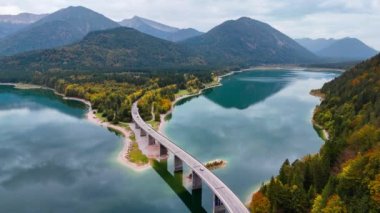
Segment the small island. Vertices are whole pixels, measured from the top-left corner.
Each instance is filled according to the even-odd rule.
[[[225,167],[227,163],[227,161],[218,159],[210,161],[205,164],[205,167],[210,170],[214,170]]]

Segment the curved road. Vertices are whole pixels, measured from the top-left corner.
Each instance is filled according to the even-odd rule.
[[[192,156],[169,140],[169,139],[164,136],[156,131],[141,118],[138,111],[137,102],[135,102],[132,107],[132,115],[133,121],[149,135],[154,138],[157,142],[166,148],[171,152],[178,157],[187,165],[205,182],[224,205],[227,210],[231,213],[248,213],[249,211],[236,195],[217,177],[200,162]]]

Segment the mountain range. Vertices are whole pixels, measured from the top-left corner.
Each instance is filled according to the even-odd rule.
[[[14,15],[0,15],[0,39],[19,31],[27,26],[32,23],[33,23],[46,16],[48,14],[40,14],[40,15],[28,13],[20,13],[22,14]]]
[[[176,70],[190,69],[194,70],[215,68],[240,67],[272,63],[307,63],[317,60],[315,56],[290,38],[273,28],[269,25],[249,18],[242,18],[225,22],[206,33],[178,43],[168,41],[145,34],[134,29],[121,27],[89,33],[84,39],[74,44],[59,48],[22,53],[14,56],[4,58],[0,60],[0,71],[25,71],[29,72],[54,70],[59,71],[97,71],[101,72],[141,70],[165,70],[169,69]]]
[[[361,41],[359,39],[346,37],[348,38],[336,39],[312,39],[306,38],[300,39],[296,39],[297,42],[318,56],[325,58],[329,58],[335,60],[341,61],[358,60],[364,60],[369,58],[377,54],[378,52]]]
[[[0,40],[0,56],[12,56],[0,59],[0,67],[6,70],[21,70],[44,71],[55,69],[61,70],[104,71],[181,69],[199,69],[245,67],[264,64],[299,64],[356,61],[363,60],[374,55],[378,52],[356,38],[330,39],[297,39],[296,41],[265,23],[245,17],[225,22],[204,33],[191,29],[181,29],[136,16],[130,19],[126,19],[118,23],[92,10],[80,6],[65,8],[54,13],[38,15],[28,14],[22,14],[14,16],[0,16],[0,29],[8,29],[8,35]],[[2,28],[3,24],[12,26]]]
[[[125,19],[118,23],[122,26],[133,28],[139,31],[153,36],[159,38],[166,40],[175,42],[180,41],[203,34],[203,33],[196,30],[192,28],[182,29],[177,28],[166,25],[147,19],[136,16],[132,17],[134,18],[129,19]]]

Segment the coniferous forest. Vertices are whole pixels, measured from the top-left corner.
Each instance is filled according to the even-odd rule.
[[[284,161],[278,176],[272,178],[268,184],[263,185],[259,191],[253,195],[250,208],[252,212],[379,212],[380,208],[380,101],[380,54],[375,57],[361,63],[345,73],[340,77],[324,85],[321,91],[326,96],[316,111],[313,119],[329,132],[329,138],[321,149],[319,153],[307,156],[294,162]]]

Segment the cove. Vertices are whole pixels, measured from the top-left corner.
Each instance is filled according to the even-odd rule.
[[[244,72],[225,77],[221,82],[222,86],[206,90],[202,95],[179,101],[172,112],[171,118],[164,127],[165,134],[175,142],[197,158],[202,162],[218,159],[228,160],[227,167],[215,171],[216,175],[239,196],[241,200],[247,201],[251,193],[255,190],[264,182],[275,176],[285,159],[289,159],[291,162],[308,154],[317,153],[323,142],[313,128],[311,121],[313,111],[319,103],[319,98],[313,97],[309,93],[311,89],[321,88],[323,84],[335,78],[341,73],[334,71],[313,71],[289,69],[279,70],[257,70]]]
[[[67,101],[47,90],[17,90],[10,86],[0,86],[0,212],[126,212],[190,212],[189,207],[193,208],[193,198],[173,175],[162,169],[165,165],[155,164],[154,168],[138,174],[124,167],[117,162],[117,156],[122,147],[122,139],[106,129],[88,122],[84,117],[87,110],[83,104],[75,101]],[[205,209],[198,207],[200,212]]]

